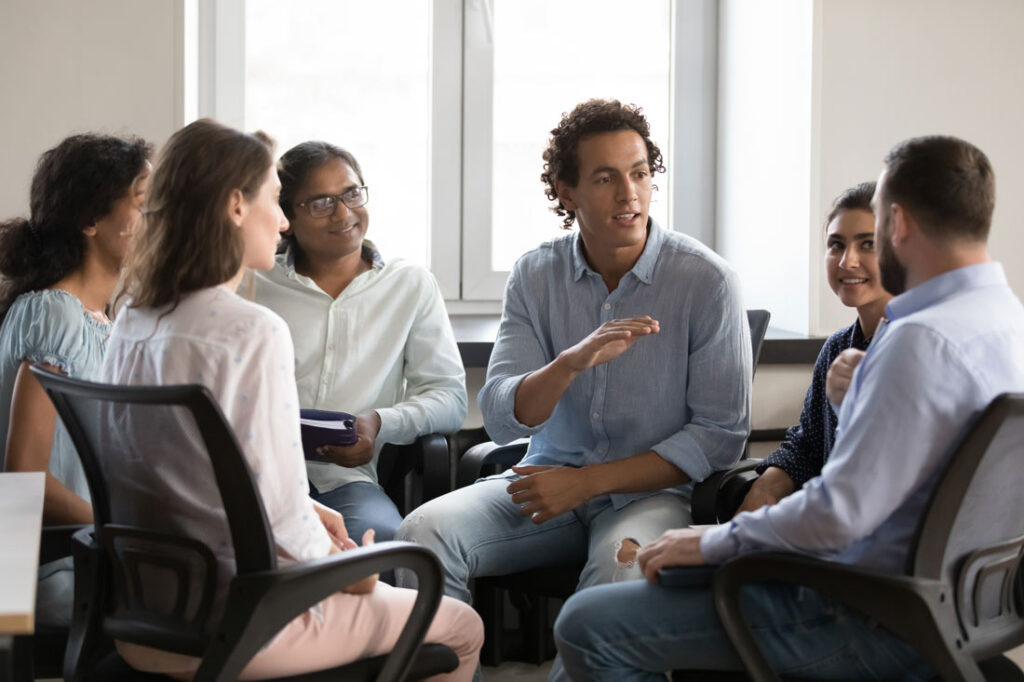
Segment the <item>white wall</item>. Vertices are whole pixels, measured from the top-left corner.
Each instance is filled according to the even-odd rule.
[[[952,134],[968,140],[985,151],[996,173],[997,199],[990,246],[993,257],[1002,261],[1017,295],[1024,296],[1024,135],[1021,114],[1024,107],[1024,3],[1019,0],[986,0],[977,3],[958,0],[860,0],[846,3],[827,0],[820,4],[820,173],[819,201],[824,212],[834,196],[852,184],[878,177],[884,154],[898,141],[921,134]],[[812,307],[811,331],[825,334],[850,323],[853,316],[837,302],[821,276],[824,241],[816,240],[810,281],[817,286],[820,304]],[[811,226],[812,233],[820,229],[820,222]]]
[[[4,153],[0,175],[0,220],[27,212],[31,175],[39,155],[71,133],[90,131],[141,135],[159,146],[181,124],[183,108],[181,42],[182,0],[103,0],[99,2],[76,0],[4,0],[0,16],[0,44],[5,52],[0,62],[0,145]]]
[[[878,177],[885,153],[900,140],[923,134],[954,134],[973,142],[988,154],[997,176],[997,203],[991,244],[993,256],[1003,262],[1016,293],[1024,296],[1024,194],[1016,189],[1024,186],[1024,128],[1019,121],[1024,105],[1024,5],[1020,0],[988,0],[972,3],[955,0],[782,0],[766,3],[755,0],[725,0],[720,4],[718,194],[718,249],[740,273],[748,307],[768,307],[775,327],[824,335],[850,323],[854,315],[837,301],[823,279],[823,218],[833,198],[849,186]]]

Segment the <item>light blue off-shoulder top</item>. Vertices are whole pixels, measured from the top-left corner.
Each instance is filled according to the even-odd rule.
[[[78,298],[63,290],[49,289],[23,294],[15,300],[0,326],[0,444],[6,444],[14,386],[20,365],[25,360],[53,365],[70,377],[88,380],[97,380],[111,325],[97,320],[87,312]],[[69,489],[86,500],[90,499],[86,478],[70,436],[58,418],[50,454],[49,471]],[[60,560],[40,567],[40,581],[58,572],[70,570],[70,561]],[[4,463],[5,447],[0,447],[0,464]],[[47,620],[37,609],[37,619]],[[45,582],[40,582],[40,590],[45,592]]]

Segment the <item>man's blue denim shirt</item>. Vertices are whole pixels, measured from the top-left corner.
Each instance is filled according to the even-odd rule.
[[[651,219],[647,242],[639,259],[610,294],[601,276],[588,265],[578,231],[544,244],[519,259],[507,283],[502,320],[479,401],[488,434],[498,443],[532,435],[525,463],[583,466],[624,458],[653,450],[697,481],[737,462],[748,434],[752,359],[748,326],[735,275],[718,255],[691,237],[663,230]],[[514,397],[521,381],[611,319],[649,315],[660,322],[660,333],[640,339],[619,358],[581,373],[572,383],[547,421],[532,428],[519,423],[514,416]],[[653,493],[612,494],[615,508]],[[676,489],[688,497],[689,484]]]

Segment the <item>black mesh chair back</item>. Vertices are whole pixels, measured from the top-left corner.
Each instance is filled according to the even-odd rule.
[[[92,384],[41,371],[35,373],[54,403],[78,451],[90,488],[94,509],[94,537],[117,576],[111,611],[104,621],[104,630],[115,638],[200,657],[221,613],[214,597],[217,585],[226,583],[232,575],[271,570],[278,566],[264,509],[252,475],[235,438],[207,389],[201,386],[137,387]],[[172,518],[160,504],[167,496],[203,490],[202,494],[221,500],[221,509],[209,510],[205,543],[179,526],[182,519]],[[110,477],[134,479],[132,494],[111,497]],[[233,548],[234,562],[219,566],[210,546]],[[189,450],[205,453],[197,468],[194,454],[182,457]],[[174,490],[184,479],[189,481],[186,490]],[[147,451],[145,463],[135,453]]]
[[[306,673],[290,679],[309,682],[338,679],[403,679],[406,674],[419,678],[453,670],[459,663],[452,649],[441,645],[420,646],[442,596],[440,563],[427,549],[406,543],[389,542],[336,554],[316,561],[279,568],[270,529],[255,478],[230,427],[208,389],[198,385],[154,387],[113,386],[70,379],[35,366],[32,370],[56,406],[81,457],[92,495],[95,526],[75,534],[75,612],[63,674],[71,682],[89,678],[94,669],[104,670],[111,657],[100,651],[99,639],[106,637],[203,659],[194,679],[232,681],[256,652],[279,630],[313,604],[368,575],[404,565],[417,575],[420,586],[412,612],[391,654],[361,660],[331,670]],[[296,494],[308,494],[305,477],[295,482]],[[128,669],[127,679],[155,679]],[[182,498],[193,504],[164,505],[165,500]]]
[[[1022,556],[1024,552],[1024,394],[1003,394],[994,400],[978,417],[964,437],[933,493],[917,536],[916,549],[908,559],[908,573],[916,577],[938,580],[952,587],[961,634],[957,641],[981,659],[999,653],[1024,639],[1020,593]]]

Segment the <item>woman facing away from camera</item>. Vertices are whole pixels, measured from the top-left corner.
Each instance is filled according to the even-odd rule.
[[[44,525],[85,524],[93,522],[88,488],[77,453],[50,400],[28,368],[35,362],[74,378],[96,379],[111,326],[105,310],[120,276],[122,263],[137,224],[149,169],[150,146],[141,139],[85,134],[69,137],[40,157],[31,185],[29,218],[14,218],[0,225],[0,407],[0,461],[7,472],[46,471],[43,513]],[[63,626],[70,623],[73,580],[71,557],[41,566],[35,617],[38,623]]]
[[[806,481],[820,474],[834,445],[837,418],[826,396],[826,377],[832,362],[846,349],[866,350],[876,330],[886,305],[893,296],[882,287],[874,241],[874,216],[870,202],[875,189],[875,182],[865,182],[847,190],[835,199],[826,221],[825,269],[829,286],[845,306],[857,309],[857,318],[853,324],[834,333],[826,340],[814,366],[812,380],[807,392],[799,424],[788,429],[783,442],[755,469],[760,475],[751,488],[738,511],[752,511],[767,504],[773,504],[800,488]]]
[[[234,431],[258,487],[280,560],[303,563],[354,547],[340,514],[309,498],[299,430],[299,403],[294,375],[293,346],[286,324],[278,315],[235,294],[246,268],[271,269],[281,233],[289,225],[278,203],[280,186],[268,137],[247,135],[208,120],[200,120],[175,133],[162,151],[153,174],[146,215],[126,275],[127,304],[117,318],[101,374],[106,382],[139,385],[198,383],[208,387]],[[380,583],[372,576],[340,590],[287,625],[247,665],[241,679],[263,679],[325,669],[391,650],[410,612],[416,593]],[[154,446],[112,464],[111,497],[131,505],[136,515],[151,515],[143,524],[184,532],[207,543],[218,559],[221,573],[217,598],[222,606],[233,565],[233,551],[216,488],[195,472],[210,470],[205,453],[177,449],[172,460]],[[467,680],[473,677],[482,640],[482,624],[470,607],[444,597],[425,640],[453,647],[461,663],[450,679]],[[197,659],[120,642],[119,651],[132,667],[188,679],[199,665]],[[129,416],[125,431],[146,429]],[[363,545],[373,542],[372,530],[362,536]]]
[[[323,446],[324,461],[306,462],[314,499],[342,513],[354,536],[372,527],[378,539],[391,540],[403,517],[378,483],[376,464],[384,443],[406,444],[427,433],[451,433],[461,428],[467,409],[465,374],[439,287],[429,270],[399,258],[385,260],[366,236],[370,224],[369,195],[360,165],[351,153],[326,142],[308,141],[291,148],[279,159],[278,171],[282,185],[281,207],[290,222],[273,268],[247,282],[243,294],[277,312],[290,327],[296,350],[295,372],[301,407],[356,413],[358,441],[350,446]]]

